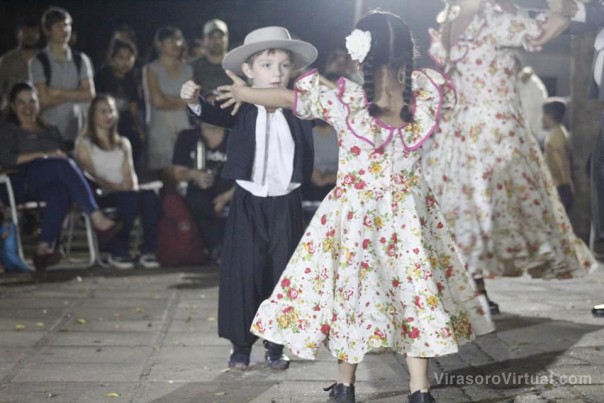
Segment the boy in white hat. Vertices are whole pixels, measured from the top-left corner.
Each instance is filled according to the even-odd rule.
[[[239,110],[225,109],[212,105],[200,96],[200,87],[190,80],[181,88],[181,98],[188,102],[190,108],[202,121],[207,120],[231,129],[227,150],[228,159],[221,176],[237,181],[226,226],[220,277],[219,306],[219,336],[230,340],[233,347],[228,363],[230,368],[245,369],[249,366],[251,347],[258,338],[249,331],[256,311],[262,301],[269,297],[296,246],[304,230],[300,191],[301,182],[310,181],[313,167],[313,140],[310,122],[299,120],[290,110],[272,109],[245,103]],[[252,86],[258,88],[285,88],[293,71],[310,65],[317,57],[317,49],[307,42],[291,39],[287,29],[280,27],[265,27],[253,31],[246,36],[244,43],[227,54],[222,64],[225,69],[246,76]],[[267,364],[274,370],[286,370],[289,366],[289,360],[283,353],[283,345],[265,342]]]

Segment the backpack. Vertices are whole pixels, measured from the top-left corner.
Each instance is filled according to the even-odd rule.
[[[36,57],[40,62],[42,66],[46,79],[46,85],[49,86],[51,81],[51,76],[52,72],[51,68],[50,61],[47,54],[43,51],[39,51],[36,55]],[[76,51],[72,49],[72,57],[78,73],[78,78],[80,75],[82,63],[82,56],[81,52]]]
[[[193,218],[189,211],[184,198],[174,192],[163,196],[162,201],[162,211],[163,213],[158,225],[158,241],[156,253],[157,259],[162,266],[181,266],[203,264],[207,260],[204,241],[200,235]]]
[[[0,226],[0,261],[7,272],[18,271],[22,271],[29,272],[34,271],[21,260],[18,251],[17,228],[13,222],[9,222]]]

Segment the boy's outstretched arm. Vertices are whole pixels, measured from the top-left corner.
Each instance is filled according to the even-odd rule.
[[[217,98],[218,101],[222,102],[221,107],[226,108],[234,104],[233,115],[237,112],[241,103],[249,103],[264,106],[270,108],[293,108],[294,102],[294,91],[284,88],[254,88],[248,87],[244,81],[236,75],[227,69],[226,73],[233,81],[233,85],[224,85],[217,88],[220,94]]]
[[[181,99],[187,103],[191,109],[195,109],[196,106],[200,105],[199,100],[200,93],[201,87],[191,80],[189,80],[183,84],[181,88],[180,95]]]

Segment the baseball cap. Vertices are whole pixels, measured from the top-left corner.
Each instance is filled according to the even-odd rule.
[[[217,19],[212,19],[204,24],[203,31],[203,33],[204,37],[209,35],[213,32],[217,30],[222,32],[223,34],[228,35],[228,29],[227,25],[223,20]]]

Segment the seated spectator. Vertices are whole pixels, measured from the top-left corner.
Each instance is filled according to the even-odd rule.
[[[224,128],[202,122],[198,128],[182,131],[176,141],[172,163],[172,173],[175,179],[180,182],[184,181],[188,182],[185,199],[199,229],[207,247],[211,258],[217,261],[220,256],[220,250],[224,234],[225,218],[225,208],[231,199],[234,191],[234,185],[233,181],[221,178],[221,172],[227,157],[226,152],[227,136]]]
[[[0,128],[0,165],[14,168],[16,172],[10,174],[17,204],[29,201],[45,201],[39,243],[33,257],[35,269],[42,272],[47,267],[60,261],[61,255],[57,245],[63,221],[74,202],[89,216],[101,243],[106,242],[115,235],[121,227],[104,215],[100,210],[89,186],[78,167],[61,149],[61,137],[56,127],[50,126],[41,120],[38,95],[34,86],[26,82],[15,84],[9,94],[9,108]]]
[[[566,211],[568,212],[572,204],[574,192],[574,186],[571,173],[571,163],[572,159],[568,136],[568,132],[562,123],[566,111],[566,107],[564,103],[557,100],[543,103],[543,128],[548,131],[544,144],[544,158],[551,174],[554,184],[557,188],[562,203]]]
[[[344,77],[356,82],[361,82],[362,78],[359,73],[359,72],[347,51],[343,49],[336,48],[327,55],[325,66],[322,72],[323,76],[332,81],[336,81],[339,77]]]
[[[112,207],[117,209],[117,218],[123,222],[123,228],[109,244],[110,255],[109,261],[112,266],[119,269],[129,269],[134,267],[134,262],[129,252],[129,238],[133,224],[137,216],[141,216],[143,231],[143,243],[140,249],[140,265],[146,268],[159,268],[155,255],[157,244],[157,226],[160,207],[159,198],[153,190],[139,190],[138,181],[133,165],[131,147],[128,139],[118,134],[118,113],[114,99],[107,95],[98,95],[92,101],[88,111],[88,122],[85,133],[79,138],[76,144],[75,155],[80,165],[96,182],[103,192],[98,201],[101,207]]]
[[[338,161],[338,145],[337,134],[334,128],[322,120],[316,120],[313,122],[314,156],[314,167],[311,182],[303,185],[302,190],[302,196],[304,200],[317,201],[321,201],[336,184]]]
[[[111,42],[108,54],[108,63],[98,70],[94,78],[95,87],[99,93],[111,95],[115,99],[119,114],[119,120],[117,132],[128,139],[132,148],[132,154],[135,171],[138,176],[142,175],[143,161],[143,151],[144,139],[143,122],[139,113],[139,104],[141,100],[139,88],[134,69],[137,54],[137,50],[134,44],[128,41],[114,38]]]

